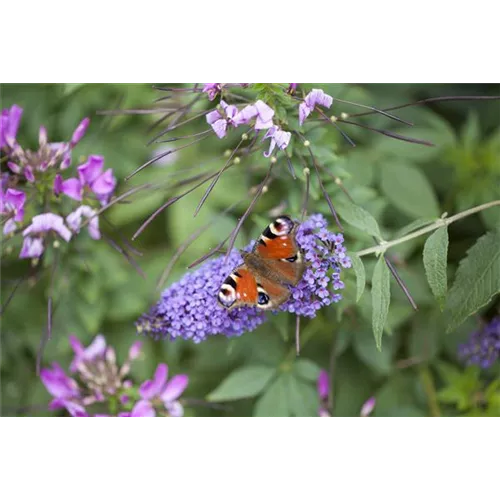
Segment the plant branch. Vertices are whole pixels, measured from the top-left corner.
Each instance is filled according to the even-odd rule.
[[[392,247],[433,231],[441,227],[445,227],[468,216],[482,211],[495,206],[500,206],[500,200],[496,200],[464,211],[450,217],[445,216],[440,218],[435,222],[423,228],[408,234],[400,238],[391,241],[383,242],[377,245],[358,252],[355,254],[359,257],[372,254],[384,253],[388,248]]]

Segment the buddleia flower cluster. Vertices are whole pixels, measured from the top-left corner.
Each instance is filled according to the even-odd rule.
[[[129,417],[183,416],[183,406],[179,399],[189,383],[187,375],[175,375],[168,380],[168,366],[163,363],[158,366],[153,378],[145,381],[138,387],[129,376],[132,363],[141,354],[141,342],[134,342],[129,350],[128,357],[122,365],[118,365],[114,349],[106,344],[106,339],[99,334],[87,348],[74,336],[70,336],[70,343],[75,355],[69,367],[70,377],[57,362],[49,368],[43,368],[40,373],[41,381],[53,398],[48,409],[55,410],[63,409],[72,417],[106,417],[110,416]]]
[[[88,118],[81,120],[68,142],[49,142],[46,128],[40,125],[38,150],[32,150],[25,148],[18,142],[17,137],[23,111],[19,106],[15,105],[2,111],[0,126],[0,149],[2,156],[2,167],[0,197],[0,210],[4,237],[19,241],[21,259],[39,259],[44,253],[49,243],[57,247],[68,242],[79,233],[85,222],[91,239],[101,239],[97,211],[108,203],[115,190],[116,182],[112,169],[105,169],[103,156],[92,155],[75,168],[72,161],[73,151],[85,134],[90,122]],[[12,245],[4,247],[12,251]]]
[[[253,330],[268,319],[266,315],[255,307],[245,306],[228,311],[218,303],[217,296],[220,286],[235,267],[243,263],[240,251],[232,250],[227,259],[223,256],[207,261],[196,270],[185,275],[178,281],[164,290],[158,303],[147,313],[140,317],[136,325],[139,333],[151,336],[156,339],[166,338],[171,339],[182,338],[191,340],[198,343],[210,336],[220,334],[230,337],[239,335]],[[342,235],[328,231],[326,218],[320,214],[315,214],[299,225],[296,236],[297,242],[303,252],[307,267],[301,280],[296,287],[291,287],[291,298],[280,307],[281,311],[293,313],[297,315],[312,318],[316,316],[318,310],[340,300],[342,296],[338,291],[345,287],[340,277],[341,269],[350,267],[351,263],[344,246]],[[247,250],[251,249],[254,244],[250,244]]]
[[[500,358],[500,317],[497,316],[488,323],[483,326],[472,333],[467,342],[459,346],[458,353],[460,358],[470,365],[477,365],[483,369],[488,369]]]

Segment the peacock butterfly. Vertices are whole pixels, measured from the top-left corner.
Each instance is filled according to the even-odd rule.
[[[277,217],[263,232],[250,252],[242,252],[243,264],[235,268],[222,284],[218,293],[218,302],[228,310],[246,305],[252,305],[265,310],[273,309],[287,301],[290,296],[288,285],[297,285],[302,277],[305,267],[304,259],[295,237],[299,225],[288,216],[284,215]]]

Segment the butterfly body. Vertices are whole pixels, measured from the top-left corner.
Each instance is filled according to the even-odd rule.
[[[221,286],[218,295],[218,301],[224,308],[231,309],[247,305],[252,305],[262,309],[273,309],[287,301],[290,295],[289,285],[296,285],[302,277],[305,266],[302,253],[296,242],[295,235],[299,225],[288,216],[284,215],[279,217],[265,229],[250,252],[242,252],[244,264],[234,269]]]

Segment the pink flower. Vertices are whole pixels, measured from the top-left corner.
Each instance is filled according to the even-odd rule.
[[[255,104],[246,106],[236,116],[234,121],[237,125],[246,124],[254,118],[256,118],[255,124],[254,126],[255,130],[259,130],[268,129],[273,126],[272,119],[274,115],[274,110],[261,100],[257,100]]]
[[[205,83],[203,88],[203,92],[207,93],[210,101],[213,101],[222,88],[222,84],[220,83]]]
[[[24,240],[20,255],[20,258],[33,258],[40,257],[43,253],[44,249],[43,240],[44,235],[50,231],[54,232],[67,242],[71,239],[72,233],[65,225],[62,217],[52,213],[43,213],[33,217],[32,222],[23,232]]]
[[[219,138],[225,137],[227,133],[227,129],[228,125],[237,126],[234,119],[238,112],[237,106],[232,105],[228,105],[225,101],[221,100],[220,105],[223,111],[225,116],[222,115],[217,109],[210,112],[206,115],[207,123],[211,125],[214,131]]]
[[[8,216],[5,222],[3,233],[8,234],[12,232],[16,229],[16,222],[21,222],[24,217],[24,207],[26,199],[26,196],[24,192],[9,188],[4,194],[3,187],[0,191],[0,214]]]
[[[77,167],[80,182],[82,186],[88,186],[92,192],[96,195],[97,199],[104,205],[108,202],[116,186],[116,180],[113,175],[112,169],[109,169],[103,172],[104,160],[103,156],[92,155],[88,157],[87,162]]]
[[[70,366],[70,371],[73,372],[77,371],[79,363],[89,363],[94,361],[99,358],[104,358],[106,351],[106,341],[103,335],[97,335],[89,346],[85,348],[78,338],[72,335],[69,338],[70,344],[75,354]]]
[[[314,109],[315,109],[316,104],[329,109],[334,99],[329,95],[324,93],[324,91],[320,89],[313,89],[305,98],[303,102],[299,106],[299,124],[302,125],[305,120]]]
[[[75,130],[72,136],[70,143],[70,147],[72,148],[83,138],[90,123],[90,119],[87,117],[82,120]]]
[[[139,392],[142,399],[149,402],[154,399],[160,399],[171,416],[183,416],[183,408],[178,400],[179,396],[183,393],[188,383],[188,379],[187,375],[176,375],[167,382],[168,367],[165,363],[158,366],[153,379],[145,381],[140,387]]]
[[[263,155],[268,158],[272,153],[277,145],[280,150],[284,150],[288,145],[290,141],[291,136],[291,132],[286,132],[282,130],[277,126],[271,126],[266,133],[263,139],[271,138],[270,146],[268,152]]]
[[[67,180],[63,180],[61,175],[57,174],[54,180],[54,184],[53,188],[56,195],[58,195],[62,193],[71,198],[77,201],[82,201],[83,187],[79,179],[75,178],[71,178]]]
[[[99,220],[96,215],[96,211],[90,207],[86,205],[82,205],[73,212],[69,214],[66,218],[67,224],[74,233],[79,233],[82,222],[82,217],[89,219],[88,228],[88,232],[92,239],[97,240],[101,238],[101,234],[99,228]]]
[[[2,110],[0,118],[0,148],[7,146],[10,148],[15,148],[17,132],[23,111],[23,109],[14,104],[11,108]]]

